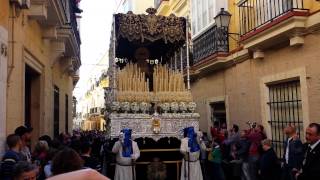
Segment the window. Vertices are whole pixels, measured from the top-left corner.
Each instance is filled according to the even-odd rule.
[[[219,0],[221,1],[211,0],[192,0],[192,5],[191,9],[192,13],[192,27],[193,35],[197,34],[198,33],[203,29],[209,25],[214,22],[214,18],[215,16],[221,8],[223,8],[227,9],[227,1]]]
[[[213,20],[216,14],[214,14],[215,10],[214,12],[214,5],[212,0],[209,0],[208,3],[208,7],[209,21]]]
[[[269,122],[271,127],[272,137],[272,141],[275,149],[279,156],[279,157],[283,157],[283,143],[285,142],[286,138],[285,134],[283,133],[283,129],[290,124],[294,125],[297,129],[297,132],[301,139],[302,132],[303,127],[302,104],[301,99],[300,84],[299,80],[294,80],[296,81],[291,81],[283,83],[275,84],[268,86],[269,90],[269,101],[268,103],[270,111],[270,120]]]
[[[192,0],[192,8],[191,6],[192,10],[191,8],[192,14],[191,22],[192,20],[191,24],[192,22],[192,28],[193,32],[197,32],[197,28],[195,27],[197,27],[196,22],[197,22],[196,15],[197,11],[196,10],[196,0]]]
[[[202,0],[198,0],[196,5],[197,9],[197,13],[196,15],[197,19],[196,23],[197,21],[197,31],[199,31],[202,27],[202,20],[201,20],[202,18],[201,14],[202,10],[201,4],[203,3],[200,3],[204,1]]]
[[[208,13],[207,15],[208,10],[208,6],[207,5],[208,1],[203,1],[202,4],[202,17],[201,15],[202,19],[202,27],[206,26],[208,23],[208,17],[207,19]]]

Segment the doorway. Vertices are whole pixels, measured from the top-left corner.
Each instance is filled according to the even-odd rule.
[[[40,123],[40,97],[41,92],[40,91],[41,85],[40,81],[41,77],[41,74],[28,65],[26,63],[25,68],[25,107],[25,111],[24,109],[25,117],[24,122],[25,126],[29,127],[33,127],[33,137],[38,137],[39,135]]]
[[[224,126],[227,128],[226,113],[226,108],[224,100],[219,102],[213,102],[208,105],[210,105],[211,115],[211,123],[218,122],[220,128]]]

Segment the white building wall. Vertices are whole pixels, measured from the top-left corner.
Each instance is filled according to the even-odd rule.
[[[6,134],[6,99],[7,79],[7,64],[8,58],[7,60],[8,54],[7,56],[8,38],[8,33],[6,29],[1,26],[0,27],[0,155],[1,157],[4,151]]]

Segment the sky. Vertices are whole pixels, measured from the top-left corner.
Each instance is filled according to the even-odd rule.
[[[96,63],[107,53],[109,46],[110,37],[111,33],[112,19],[112,14],[119,9],[119,3],[123,0],[81,0],[80,7],[83,11],[81,14],[80,24],[81,48],[81,59],[82,65],[80,68],[80,79],[76,86],[74,90],[74,95],[78,98],[82,96],[88,89],[90,85],[87,83],[89,79],[94,73],[94,67],[97,67]]]

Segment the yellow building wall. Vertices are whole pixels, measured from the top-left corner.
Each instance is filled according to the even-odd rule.
[[[228,12],[232,15],[230,20],[229,31],[231,33],[238,33],[240,32],[239,13],[239,9],[236,3],[239,2],[236,0],[228,0]],[[233,39],[239,39],[239,36],[235,35],[229,35],[233,37],[229,37],[229,50],[231,51],[239,47],[239,45],[237,41]]]
[[[320,9],[320,2],[318,2],[310,0],[304,0],[303,3],[304,3],[304,7],[305,9],[309,9],[310,11],[310,13],[312,13],[316,11],[319,11]]]
[[[9,12],[9,1],[7,0],[0,0],[0,26],[2,26],[6,28],[8,28],[8,24]]]
[[[25,64],[38,67],[40,71],[40,91],[35,93],[39,93],[40,100],[38,104],[34,104],[39,108],[39,121],[34,123],[34,137],[36,137],[44,134],[53,135],[53,88],[56,84],[60,89],[60,132],[64,132],[65,120],[65,115],[64,111],[65,107],[65,94],[68,94],[69,100],[69,112],[68,116],[69,122],[69,132],[72,127],[72,92],[73,88],[71,76],[65,73],[59,61],[52,67],[51,66],[54,59],[54,49],[52,49],[50,41],[42,38],[42,30],[37,21],[28,19],[27,16],[27,10],[23,10],[16,17],[8,19],[9,29],[9,42],[14,42],[14,44],[9,43],[8,66],[9,77],[7,95],[7,133],[12,133],[15,129],[17,127],[24,124],[25,92]],[[27,60],[26,56],[30,56],[32,60]],[[1,16],[0,22],[4,21]],[[1,1],[1,8],[2,6],[2,0]]]
[[[157,11],[159,15],[168,16],[173,13],[174,14],[179,17],[185,17],[190,14],[190,4],[189,0],[169,0],[168,2],[164,1],[162,2]]]
[[[9,1],[5,0],[0,0],[0,5],[1,3],[0,10],[0,25],[4,26],[5,27],[9,26],[8,25],[9,11]]]

